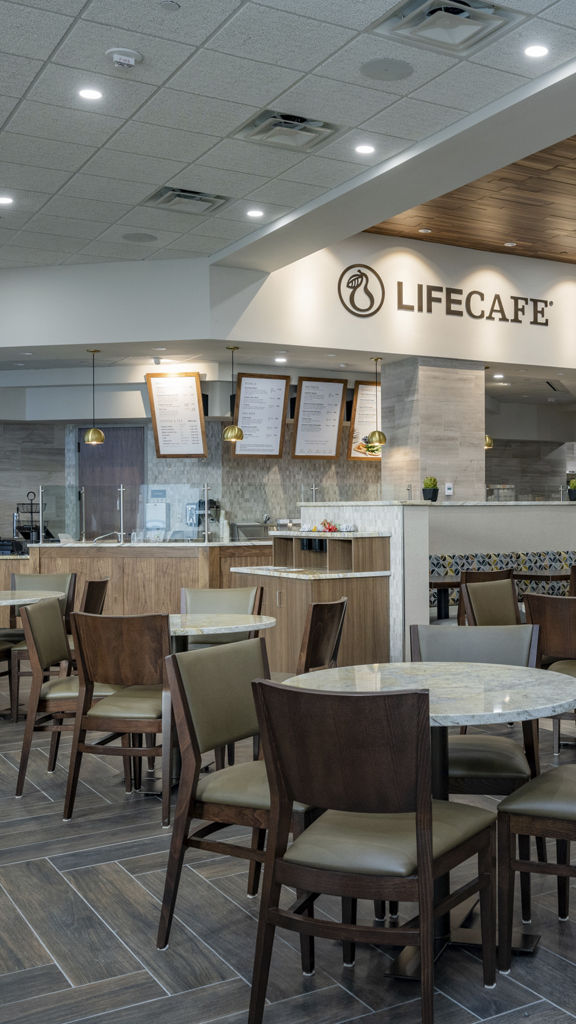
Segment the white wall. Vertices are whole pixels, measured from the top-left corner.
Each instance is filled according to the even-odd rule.
[[[430,505],[430,554],[436,554],[562,550],[576,550],[576,503],[565,502],[556,504],[489,504],[466,506]]]

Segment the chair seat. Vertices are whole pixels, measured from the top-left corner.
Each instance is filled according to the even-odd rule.
[[[522,748],[518,743],[509,738],[482,734],[468,734],[449,737],[448,745],[449,755],[449,778],[464,777],[482,777],[493,776],[529,780],[531,775],[529,764]]]
[[[203,802],[266,810],[270,808],[270,794],[264,761],[258,760],[232,766],[200,777],[196,792],[197,799]],[[293,808],[297,811],[306,811],[305,805],[296,803]]]
[[[0,657],[6,656],[10,654],[14,646],[14,644],[7,642],[0,638]]]
[[[576,821],[576,765],[565,765],[539,775],[524,786],[514,791],[499,804],[499,810],[508,813],[538,817]]]
[[[24,631],[19,629],[7,629],[3,630],[0,630],[0,643],[8,643],[13,647],[17,645],[22,646],[25,650],[26,646],[24,639]]]
[[[43,684],[40,693],[41,700],[50,699],[57,699],[76,698],[78,695],[79,681],[77,676],[72,675],[67,677],[58,677],[50,680]],[[96,683],[94,685],[94,697],[99,698],[113,695],[119,688],[112,685]]]
[[[100,718],[104,717],[125,718],[129,719],[136,718],[148,719],[153,718],[162,718],[162,686],[145,686],[135,685],[126,687],[120,687],[113,695],[106,697],[90,708],[87,715]]]
[[[548,665],[548,670],[573,676],[576,676],[576,660],[559,660],[557,661],[553,661]]]
[[[374,875],[410,876],[415,873],[417,866],[415,815],[411,813],[387,814],[374,814],[334,811],[326,811],[295,839],[284,856],[284,861],[320,869]],[[433,857],[439,857],[492,824],[496,817],[494,812],[464,804],[445,801],[432,801],[433,826],[432,831]]]

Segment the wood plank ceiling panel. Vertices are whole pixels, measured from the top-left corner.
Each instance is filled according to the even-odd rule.
[[[494,172],[451,192],[406,211],[368,229],[372,233],[415,239],[481,250],[576,263],[576,135]],[[514,247],[505,246],[508,241],[516,243]]]

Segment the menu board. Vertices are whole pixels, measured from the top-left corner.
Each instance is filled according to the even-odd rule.
[[[236,400],[236,422],[243,431],[244,438],[234,445],[234,456],[239,457],[256,457],[281,458],[282,451],[290,380],[290,376],[282,376],[239,373],[238,378],[238,388]]]
[[[357,382],[355,384],[347,457],[350,460],[356,460],[377,461],[382,459],[381,446],[370,446],[366,444],[366,438],[374,429],[381,429],[381,386],[373,382]]]
[[[332,379],[300,377],[298,383],[293,450],[293,458],[315,458],[334,459],[338,458],[340,435],[344,411],[344,402],[346,382]]]
[[[156,373],[146,374],[146,379],[151,409],[157,458],[204,457],[207,453],[205,427],[201,395],[199,374],[195,372],[170,374]]]

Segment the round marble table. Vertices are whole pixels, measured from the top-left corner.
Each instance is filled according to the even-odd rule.
[[[35,590],[2,590],[0,593],[0,607],[14,605],[23,605],[32,604],[46,599],[55,598],[61,598],[65,596],[63,592]]]
[[[276,619],[270,616],[238,613],[197,613],[169,614],[170,633],[172,640],[172,649],[175,653],[179,653],[187,649],[187,637],[201,638],[205,636],[232,635],[237,633],[239,641],[247,634],[253,634],[276,625]]]

